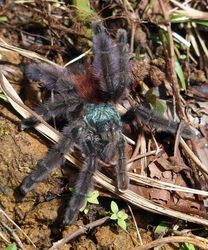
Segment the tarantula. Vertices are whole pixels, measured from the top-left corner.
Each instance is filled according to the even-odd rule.
[[[49,100],[36,110],[47,122],[53,117],[63,116],[67,121],[67,125],[63,128],[62,136],[58,144],[51,148],[44,159],[38,161],[37,166],[23,181],[20,187],[21,192],[25,194],[33,189],[37,182],[44,180],[56,165],[60,164],[63,157],[74,145],[75,143],[79,145],[86,157],[83,169],[79,175],[75,191],[66,209],[63,223],[67,225],[73,223],[77,216],[79,211],[83,204],[87,193],[91,186],[93,175],[97,168],[99,159],[107,163],[115,156],[117,163],[116,167],[117,185],[118,190],[122,192],[128,188],[129,179],[126,168],[125,151],[125,139],[122,133],[122,121],[136,118],[142,122],[157,128],[161,127],[170,132],[175,133],[178,125],[172,121],[168,121],[163,118],[159,118],[154,113],[140,105],[135,106],[121,118],[114,105],[128,92],[128,87],[130,83],[129,70],[129,57],[126,31],[122,29],[118,30],[115,45],[111,40],[104,27],[99,22],[93,24],[94,37],[93,42],[94,57],[92,65],[87,71],[80,75],[72,74],[66,68],[42,65],[30,65],[27,69],[27,75],[34,80],[40,80],[47,89],[54,91],[54,100]],[[33,117],[23,120],[21,125],[23,129],[33,126],[39,122]],[[191,136],[189,127],[185,125],[181,133],[186,137]]]

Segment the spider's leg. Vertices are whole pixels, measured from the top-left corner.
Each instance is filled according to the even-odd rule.
[[[119,70],[118,74],[119,78],[118,81],[119,83],[116,89],[115,94],[116,99],[120,97],[123,93],[125,89],[128,85],[130,80],[129,75],[129,58],[127,46],[127,35],[125,30],[121,29],[119,29],[117,33],[117,38],[116,40],[119,53]]]
[[[66,118],[70,118],[70,113],[74,113],[78,115],[81,110],[83,106],[83,102],[76,95],[72,96],[68,95],[68,96],[56,94],[54,96],[54,100],[49,99],[43,104],[37,108],[35,110],[38,115],[42,116],[45,121],[49,121],[51,118],[63,116]],[[33,127],[38,124],[38,119],[35,117],[28,117],[30,118],[23,119],[20,126],[21,130],[27,129]]]
[[[164,131],[169,133],[174,134],[176,133],[179,125],[179,123],[165,118],[160,115],[156,114],[154,111],[147,108],[142,105],[137,105],[132,108],[125,113],[121,118],[123,122],[129,122],[134,121],[135,117],[139,124],[145,124],[151,128],[154,128],[159,131]],[[181,136],[187,139],[189,139],[196,135],[194,133],[190,126],[183,124],[181,131]]]
[[[113,45],[111,40],[104,27],[98,22],[93,25],[95,35],[93,39],[94,58],[93,65],[93,72],[96,78],[99,79],[100,85],[100,90],[104,97],[108,100],[116,101],[120,98],[123,93],[125,88],[129,81],[128,73],[129,73],[128,67],[129,59],[127,47],[127,36],[125,30],[119,30],[117,36],[117,46]]]
[[[40,81],[42,85],[48,89],[49,90],[54,90],[61,93],[67,93],[75,91],[76,92],[74,81],[74,80],[68,69],[64,68],[60,66],[49,65],[42,63],[38,64],[31,64],[27,66],[26,65],[25,72],[28,78],[33,80],[36,81]]]
[[[24,179],[20,187],[21,193],[25,194],[32,190],[35,186],[37,182],[41,181],[47,177],[49,173],[53,171],[54,167],[55,167],[62,162],[61,161],[64,155],[73,145],[78,137],[79,130],[78,128],[74,128],[67,126],[64,130],[62,134],[62,138],[60,139],[59,143],[54,146],[53,148],[49,150],[46,156],[43,160],[40,160],[37,164],[36,168]]]
[[[125,191],[128,187],[129,183],[128,172],[127,174],[126,164],[126,160],[125,153],[126,143],[124,138],[121,132],[119,135],[117,147],[118,147],[118,162],[116,167],[117,177],[117,187],[120,192]]]
[[[91,185],[93,175],[96,170],[97,166],[97,156],[95,147],[92,141],[89,137],[89,139],[87,139],[84,146],[85,150],[85,154],[88,156],[86,160],[85,165],[78,178],[78,183],[75,188],[75,192],[72,197],[66,209],[65,215],[64,217],[63,224],[66,225],[72,224],[75,220],[79,212],[79,210],[83,205],[87,194]]]

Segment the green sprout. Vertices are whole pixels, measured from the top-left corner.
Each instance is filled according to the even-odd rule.
[[[16,244],[14,243],[12,244],[10,244],[5,248],[2,250],[17,250]]]
[[[4,101],[8,102],[8,100],[6,96],[5,96],[1,90],[0,91],[0,99],[2,99]]]
[[[86,215],[89,211],[89,208],[87,207],[88,203],[91,204],[99,204],[99,202],[97,198],[98,198],[99,194],[99,192],[97,191],[91,191],[87,194],[84,205],[83,205],[81,209],[80,207],[80,211],[85,213]]]
[[[117,220],[117,223],[122,229],[126,231],[126,227],[127,225],[125,220],[129,217],[128,216],[123,209],[121,210],[119,210],[118,205],[117,206],[116,202],[112,201],[111,204],[111,208],[112,214],[110,218],[112,220]]]
[[[180,250],[196,250],[195,246],[193,244],[189,243],[183,243],[181,247],[180,246]]]

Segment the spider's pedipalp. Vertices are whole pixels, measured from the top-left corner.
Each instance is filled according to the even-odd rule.
[[[20,187],[21,192],[24,194],[28,193],[30,191],[35,187],[36,183],[43,180],[47,177],[49,173],[53,171],[54,167],[55,167],[60,164],[62,159],[64,155],[74,144],[79,135],[77,131],[79,130],[69,126],[65,128],[63,132],[62,137],[62,138],[59,143],[55,145],[52,149],[49,150],[45,158],[37,163],[37,167],[24,179]]]

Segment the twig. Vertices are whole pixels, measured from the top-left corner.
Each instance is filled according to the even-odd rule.
[[[197,165],[200,170],[201,171],[207,175],[208,175],[208,171],[207,168],[200,160],[192,151],[186,143],[182,137],[180,137],[180,144],[186,152],[195,163],[196,165],[197,163]]]
[[[178,110],[180,117],[186,118],[182,107],[182,103],[180,98],[180,94],[178,85],[178,81],[175,68],[174,57],[174,44],[172,35],[171,24],[168,17],[167,11],[166,11],[162,0],[159,0],[160,5],[162,10],[165,21],[167,24],[167,29],[168,33],[170,54],[169,57],[169,63],[170,74],[172,85],[173,90],[176,100],[176,102]]]
[[[182,127],[183,125],[181,121],[177,130],[177,133],[175,138],[174,153],[174,157],[177,158],[178,158],[177,155],[178,157],[177,153],[178,155],[178,148],[180,140],[180,133],[182,129]]]
[[[137,223],[134,215],[132,209],[130,205],[128,203],[128,207],[132,217],[133,221],[135,225],[138,237],[140,244],[143,245],[143,243],[139,229],[137,225]]]
[[[103,224],[109,220],[110,218],[111,217],[107,216],[103,218],[95,221],[86,225],[86,226],[80,228],[72,233],[68,235],[62,239],[52,244],[54,245],[48,250],[57,250],[61,248],[65,244],[71,240],[93,228]]]
[[[11,218],[0,208],[0,213],[2,213],[8,220],[9,221],[18,229],[23,233],[23,234],[36,249],[36,246],[35,245],[32,241],[25,233]]]
[[[22,249],[24,249],[24,247],[20,239],[16,233],[15,233],[13,229],[12,229],[7,225],[3,222],[1,222],[2,226],[10,233],[16,242],[18,246]]]
[[[123,5],[126,13],[127,19],[130,22],[131,26],[131,37],[130,48],[130,52],[133,53],[134,47],[134,41],[137,25],[138,22],[139,24],[139,17],[138,15],[134,10],[128,0],[123,0]]]
[[[4,236],[2,232],[0,232],[0,238],[1,238],[8,244],[11,242]]]
[[[207,250],[208,248],[208,244],[207,244],[202,241],[204,240],[201,236],[199,241],[199,239],[195,239],[191,237],[183,236],[169,236],[171,237],[167,237],[155,240],[150,243],[149,243],[145,245],[133,248],[132,250],[148,250],[165,244],[170,243],[183,243],[185,242],[190,243],[199,247],[199,249],[203,250]]]
[[[142,158],[147,157],[151,155],[154,155],[161,152],[163,150],[161,149],[157,150],[154,150],[141,154],[135,156],[130,158],[127,162],[127,164],[128,164]]]

